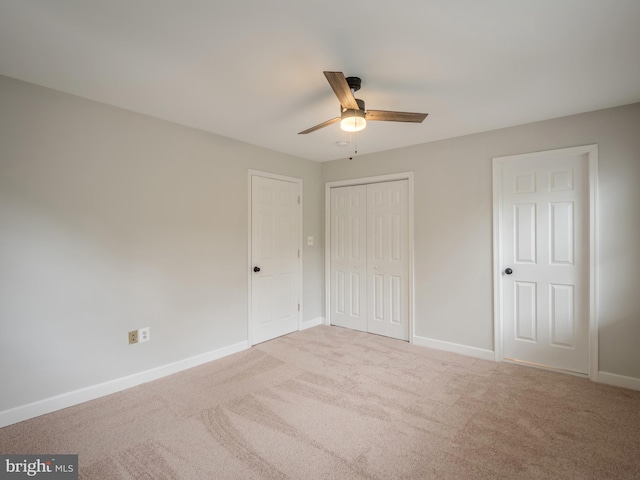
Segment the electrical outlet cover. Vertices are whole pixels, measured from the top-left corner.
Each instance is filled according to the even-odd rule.
[[[150,327],[146,327],[138,330],[138,342],[141,343],[145,342],[150,340]]]
[[[134,344],[138,343],[138,330],[134,330],[129,332],[128,333],[129,344]]]

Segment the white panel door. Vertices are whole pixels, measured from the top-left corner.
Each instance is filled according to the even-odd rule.
[[[332,188],[330,203],[331,234],[330,239],[330,312],[331,324],[405,340],[409,340],[409,266],[408,181],[402,180],[364,185]]]
[[[409,340],[408,311],[408,274],[409,268],[408,251],[408,181],[402,180],[367,185],[367,288],[368,312],[367,331],[373,333],[404,340]]]
[[[363,185],[331,188],[331,262],[330,266],[331,282],[331,324],[367,332],[367,256],[366,252],[367,246],[366,240],[367,232],[366,224],[367,220],[367,187]]]
[[[251,182],[251,265],[252,272],[251,287],[251,343],[256,344],[298,330],[299,326],[300,278],[299,258],[300,232],[300,210],[299,199],[300,189],[297,183],[253,175]]]
[[[589,242],[588,158],[586,154],[563,156],[528,158],[505,161],[502,167],[502,216],[501,220],[502,270],[503,354],[505,358],[581,373],[588,373],[589,367],[589,302]]]

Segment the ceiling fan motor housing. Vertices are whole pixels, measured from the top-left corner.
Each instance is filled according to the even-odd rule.
[[[365,104],[364,100],[359,99],[355,99],[357,104],[358,104],[359,109],[363,111],[365,110]],[[341,112],[348,110],[348,109],[341,107]]]

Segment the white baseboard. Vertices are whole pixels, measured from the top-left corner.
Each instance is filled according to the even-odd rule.
[[[189,369],[250,348],[248,342],[244,341],[239,343],[162,366],[117,379],[94,385],[31,403],[6,410],[0,412],[0,428],[9,425],[98,398]]]
[[[413,340],[414,345],[432,348],[446,351],[490,361],[495,361],[495,354],[493,351],[465,345],[439,340],[414,335]]]
[[[634,390],[640,391],[640,378],[626,376],[600,371],[598,373],[598,382],[614,386],[626,388]]]
[[[314,319],[302,322],[300,326],[300,330],[304,330],[310,328],[320,325],[324,325],[325,323],[325,318],[323,317],[316,317]]]

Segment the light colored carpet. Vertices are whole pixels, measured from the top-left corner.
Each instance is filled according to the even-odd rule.
[[[81,479],[461,479],[500,478],[607,479],[640,478],[640,393],[599,384],[580,378],[507,364],[499,364],[415,346],[395,340],[334,327],[321,326],[274,340],[215,362],[103,398],[1,429],[0,453],[79,453]]]

